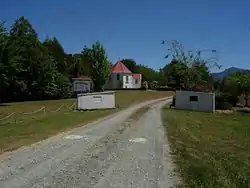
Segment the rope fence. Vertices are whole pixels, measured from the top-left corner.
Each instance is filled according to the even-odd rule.
[[[39,109],[32,112],[22,113],[20,114],[25,115],[32,115],[42,111],[45,110],[45,106],[43,106],[43,107]]]
[[[0,121],[3,121],[10,118],[17,113],[14,112],[0,119]]]
[[[66,107],[70,110],[72,110],[72,108],[76,106],[76,103],[71,104],[73,105]]]
[[[63,108],[64,107],[68,110],[73,110],[76,105],[74,102],[73,104],[72,104],[68,106],[64,104],[63,104],[58,108],[55,110],[49,110],[49,109],[45,107],[47,106],[42,106],[42,107],[34,111],[30,112],[20,112],[19,115],[20,118],[20,115],[26,116],[31,115],[38,114],[36,113],[43,112],[43,113],[45,116],[47,112],[50,113],[55,113],[61,111]],[[17,113],[15,112],[13,112],[8,115],[4,117],[0,118],[0,124],[3,120],[4,121],[8,120],[14,117],[15,124],[17,121]]]
[[[64,104],[62,105],[57,109],[55,110],[46,110],[49,112],[59,112],[62,108],[62,107],[66,106]]]

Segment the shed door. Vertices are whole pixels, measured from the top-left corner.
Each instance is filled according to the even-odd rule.
[[[198,96],[190,96],[190,103],[191,109],[196,110],[198,109]]]

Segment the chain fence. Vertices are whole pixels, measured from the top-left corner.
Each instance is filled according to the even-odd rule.
[[[17,115],[19,119],[20,117],[24,116],[27,116],[32,115],[42,112],[43,112],[44,116],[45,115],[48,113],[54,113],[59,112],[64,109],[71,110],[69,111],[75,110],[76,104],[77,103],[72,103],[74,104],[68,105],[62,104],[60,107],[55,110],[50,110],[45,106],[43,106],[40,108],[31,112],[22,112],[16,113],[18,112],[13,112],[4,117],[0,118],[0,123],[5,122],[3,121],[11,120],[11,118],[14,118],[14,122],[17,123]]]

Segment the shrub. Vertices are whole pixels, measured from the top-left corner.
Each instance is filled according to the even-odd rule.
[[[155,90],[159,87],[158,81],[151,81],[153,82],[149,82],[149,88]]]
[[[227,102],[219,102],[217,103],[215,108],[218,110],[231,110],[233,106],[231,103]]]
[[[239,100],[237,95],[229,94],[230,93],[226,93],[222,94],[222,97],[226,100],[223,100],[230,103],[235,107],[236,106]]]
[[[229,93],[225,93],[215,96],[215,109],[220,110],[227,110],[231,109],[237,105],[239,98],[238,100],[238,96],[233,95]]]
[[[225,100],[223,96],[222,95],[219,95],[215,96],[215,102],[218,103],[226,101]]]

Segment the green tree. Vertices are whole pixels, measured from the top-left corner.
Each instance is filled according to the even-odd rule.
[[[87,76],[91,76],[91,67],[88,61],[85,59],[84,58],[83,54],[79,53],[75,53],[77,54],[73,54],[72,59],[72,63],[69,67],[70,71],[70,73],[72,76],[77,77],[83,75]]]
[[[167,83],[166,79],[165,79],[164,75],[161,70],[159,71],[155,70],[144,65],[138,64],[132,58],[128,59],[130,58],[126,59],[122,59],[121,62],[133,73],[138,73],[142,74],[142,79],[148,82],[149,82],[150,87],[152,86],[155,90],[155,86],[158,85],[166,85]],[[156,83],[158,84],[155,84]]]
[[[157,79],[156,72],[152,69],[144,65],[137,65],[138,73],[142,74],[142,80],[145,81],[149,82],[153,81]]]
[[[229,75],[227,79],[230,84],[233,84],[237,86],[239,95],[244,95],[245,102],[245,106],[248,106],[248,101],[250,90],[250,73],[248,72],[239,72]]]
[[[139,72],[138,68],[138,65],[136,63],[133,59],[122,59],[121,62],[133,73],[139,73],[138,70]]]
[[[165,74],[170,82],[174,82],[175,84],[180,86],[181,85],[185,88],[190,89],[194,86],[198,84],[202,84],[211,82],[212,80],[209,72],[209,68],[214,67],[214,66],[219,67],[216,61],[216,58],[213,57],[206,59],[201,58],[201,52],[203,52],[199,50],[197,51],[186,51],[183,45],[177,41],[175,40],[173,41],[166,41],[169,46],[170,44],[170,48],[169,48],[166,56],[164,57],[167,58],[172,57],[172,62],[168,65],[163,68]],[[216,52],[216,50],[209,50],[212,52]],[[165,44],[165,40],[161,43]]]
[[[110,72],[110,67],[106,51],[102,44],[98,41],[91,46],[91,48],[85,47],[82,51],[84,62],[88,63],[89,66],[90,64],[90,74],[94,84],[94,90],[97,91],[101,91],[103,90],[103,86],[105,83],[105,81],[108,76]]]
[[[36,78],[36,93],[34,93],[36,97],[36,98],[45,99],[67,98],[72,95],[72,87],[71,85],[68,77],[58,71],[56,62],[55,61],[49,54],[48,50],[41,45],[41,49],[40,51],[43,56],[41,57],[41,61],[38,65],[38,71],[42,73]]]
[[[193,87],[196,85],[211,84],[212,84],[212,78],[210,74],[209,70],[205,62],[201,60],[201,61],[194,62],[190,68],[188,69],[187,70],[189,86],[192,88]]]
[[[166,77],[163,69],[159,69],[159,75],[158,82],[160,86],[167,86],[168,82],[168,81],[167,77]]]
[[[18,18],[12,26],[11,25],[10,35],[8,43],[8,49],[9,53],[8,54],[9,60],[8,64],[10,72],[9,73],[10,83],[12,91],[15,97],[20,98],[25,95],[30,95],[35,91],[34,84],[35,86],[36,77],[40,74],[36,71],[38,70],[37,65],[39,63],[38,58],[39,54],[37,50],[39,45],[37,34],[28,20],[23,17]]]
[[[185,82],[187,70],[188,68],[186,64],[182,62],[178,61],[174,59],[172,61],[163,68],[163,72],[166,78],[167,78],[168,84],[173,85],[176,87],[180,88],[181,87],[185,87]]]
[[[68,71],[66,61],[66,55],[62,45],[60,43],[56,38],[56,37],[51,38],[48,37],[44,40],[43,44],[48,50],[50,54],[56,62],[58,71],[63,74],[68,75]]]
[[[58,96],[60,92],[57,84],[58,84],[59,73],[56,65],[56,61],[50,54],[48,50],[41,43],[38,39],[37,34],[28,20],[21,16],[11,27],[8,45],[8,56],[9,78],[10,87],[9,88],[9,94],[17,100],[34,99],[54,98]]]
[[[3,23],[0,23],[0,89],[0,101],[3,101],[7,94],[6,92],[7,92],[9,84],[8,79],[8,68],[10,68],[6,65],[8,65],[8,54],[7,47],[8,37],[8,33],[5,27],[4,26],[5,22],[1,22]]]

